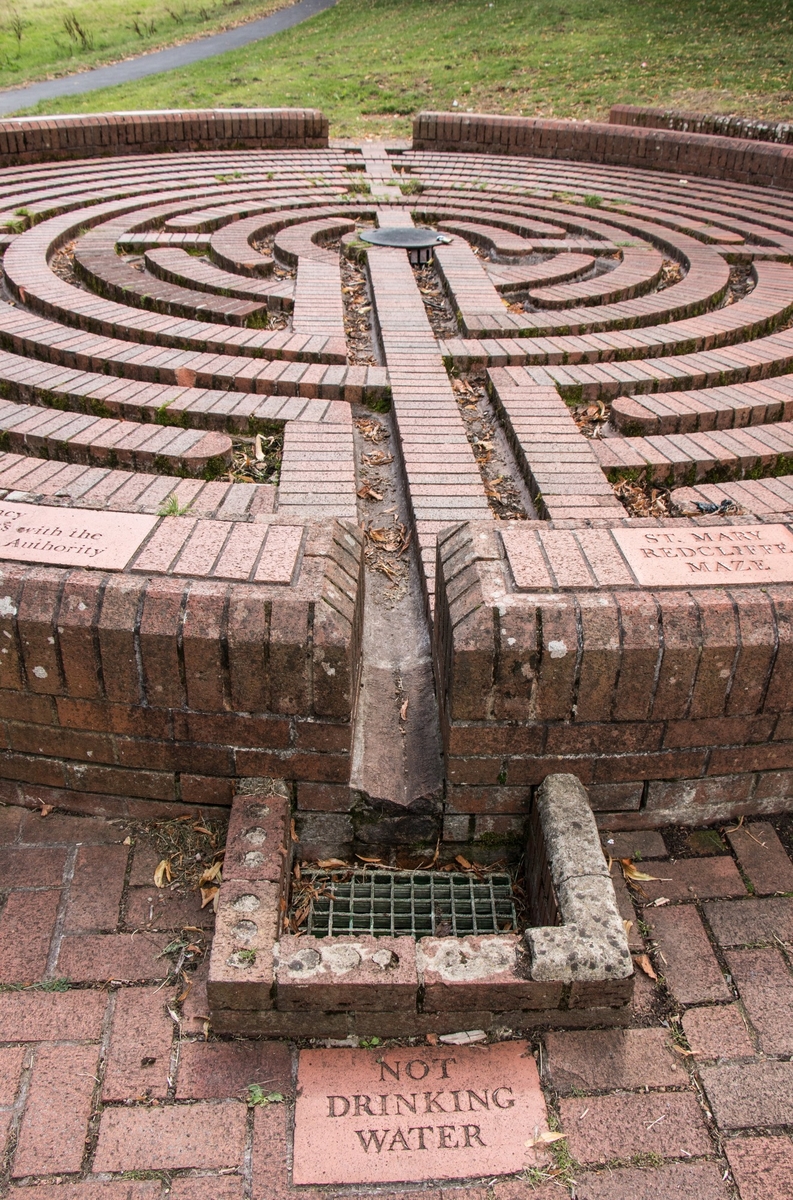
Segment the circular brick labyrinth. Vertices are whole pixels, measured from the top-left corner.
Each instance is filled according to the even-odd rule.
[[[270,712],[349,722],[361,643],[357,527],[401,530],[385,548],[368,542],[369,586],[409,587],[404,560],[418,547],[418,581],[433,612],[437,534],[458,522],[479,522],[504,530],[513,588],[606,587],[627,579],[607,530],[648,518],[686,528],[715,510],[717,521],[773,520],[793,508],[793,266],[793,197],[766,188],[614,167],[373,147],[347,149],[201,152],[13,167],[2,182],[4,298],[0,302],[0,488],[11,501],[149,514],[162,519],[127,564],[127,575],[260,585],[268,605],[284,594],[328,605],[328,624],[308,616],[309,681],[285,684],[280,699],[235,676],[233,623],[206,627],[225,681],[195,681],[181,630],[176,634],[182,685],[152,684],[153,666],[122,697],[209,711]],[[243,744],[281,754],[276,760],[211,759],[199,778],[268,773],[346,788],[350,778],[350,734],[301,750],[293,729],[269,724]],[[360,227],[430,224],[448,236],[430,267],[412,267],[404,250],[362,244]],[[317,648],[333,621],[344,626],[343,671]],[[119,777],[96,789],[145,791],[142,783]],[[74,694],[60,648],[56,672],[62,692]],[[97,699],[111,699],[106,666],[98,665]],[[216,730],[187,740],[226,743],[237,738]],[[541,540],[516,546],[514,531],[521,523]],[[173,784],[159,798],[186,797],[172,761]],[[495,715],[472,705],[474,720]]]

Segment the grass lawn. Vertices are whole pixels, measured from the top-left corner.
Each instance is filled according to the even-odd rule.
[[[0,88],[26,82],[68,74],[134,56],[229,27],[272,12],[288,4],[292,0],[171,0],[170,5],[163,0],[84,0],[69,4],[63,0],[0,0]]]
[[[277,37],[190,67],[123,86],[40,106],[32,111],[45,113],[170,107],[306,105],[319,107],[329,116],[333,136],[407,135],[412,114],[422,108],[474,110],[528,115],[602,118],[614,102],[665,103],[754,115],[793,116],[793,0],[564,0],[339,0],[336,7]],[[118,0],[95,0],[95,10],[115,11]]]

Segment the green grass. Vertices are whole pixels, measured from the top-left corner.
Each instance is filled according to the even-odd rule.
[[[223,29],[271,12],[288,4],[292,0],[84,0],[69,4],[63,0],[0,0],[0,87],[68,74],[137,55]]]
[[[407,135],[412,114],[423,108],[465,110],[600,119],[614,102],[671,103],[716,111],[739,111],[752,115],[793,116],[793,0],[622,0],[394,0],[339,0],[337,6],[303,25],[267,41],[188,68],[123,86],[40,106],[35,112],[97,111],[132,108],[274,105],[318,106],[329,116],[334,136]]]

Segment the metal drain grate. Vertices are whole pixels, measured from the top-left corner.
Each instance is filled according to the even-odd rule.
[[[457,936],[498,933],[518,929],[510,875],[500,874],[479,877],[471,874],[421,871],[395,872],[365,870],[338,877],[325,873],[304,872],[304,878],[313,884],[306,933],[318,937],[358,933],[379,936]]]

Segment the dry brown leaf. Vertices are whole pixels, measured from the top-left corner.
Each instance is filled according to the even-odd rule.
[[[627,858],[620,860],[625,879],[631,881],[670,881],[669,878],[656,877],[638,870],[634,865],[631,859]]]
[[[566,1137],[564,1133],[552,1131],[549,1130],[539,1134],[525,1143],[528,1148],[534,1148],[538,1146],[543,1146],[552,1144]]]
[[[408,709],[409,703],[409,698],[407,698],[402,705],[400,709],[400,720],[405,721],[407,716]]]
[[[331,859],[318,860],[317,865],[321,868],[325,869],[332,868],[342,868],[347,867],[348,864],[341,860],[336,858],[329,858]]]
[[[293,818],[290,823],[290,834],[292,843],[298,843],[299,839],[296,833],[295,822]]]
[[[201,887],[200,890],[202,899],[201,908],[204,909],[211,903],[218,894],[220,889],[216,886],[209,887]]]
[[[675,1052],[682,1056],[694,1056],[694,1052],[679,1045],[675,1043],[671,1043],[671,1048]]]
[[[127,836],[124,840],[122,844],[128,846],[132,845],[132,840],[130,836]]]
[[[427,1044],[433,1046],[438,1046],[438,1035],[435,1033],[428,1033],[425,1035]]]
[[[629,937],[632,928],[634,923],[632,920],[627,919],[623,920],[623,924],[626,937]]]
[[[154,882],[156,887],[161,888],[165,887],[166,883],[170,883],[172,879],[172,871],[169,859],[162,859],[159,863],[154,873]]]
[[[45,817],[50,814],[53,810],[55,806],[42,803],[40,806],[39,812],[41,817]]]
[[[647,976],[653,980],[657,980],[657,975],[653,967],[649,957],[646,953],[634,956],[634,961]]]
[[[204,870],[199,880],[199,887],[217,882],[222,882],[222,862],[218,861]]]
[[[370,864],[383,865],[383,859],[376,857],[367,857],[357,854],[354,856],[362,862]]]
[[[296,862],[293,869],[294,878],[299,881],[302,875],[301,866],[299,862]]]
[[[472,865],[465,857],[461,855],[456,855],[454,861],[458,863],[462,868],[468,870],[472,869]]]

